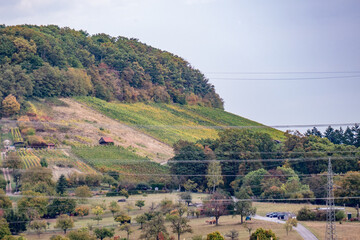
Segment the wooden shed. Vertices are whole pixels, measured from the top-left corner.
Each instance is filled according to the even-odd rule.
[[[102,145],[114,145],[114,142],[112,138],[108,137],[101,137],[99,141],[99,144]]]

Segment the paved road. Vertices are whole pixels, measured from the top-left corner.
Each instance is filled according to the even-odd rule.
[[[303,238],[305,240],[318,240],[316,236],[310,231],[302,225],[298,223],[297,227],[292,228],[297,231]],[[264,217],[257,215],[252,218],[265,221],[280,223],[278,224],[283,224],[286,222],[284,221],[273,218]]]

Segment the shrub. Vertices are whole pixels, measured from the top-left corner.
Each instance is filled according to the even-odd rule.
[[[271,229],[267,230],[266,230],[262,228],[259,228],[251,235],[250,240],[270,240],[270,239],[274,240],[278,240],[278,239],[275,234],[276,233],[273,233]]]
[[[312,211],[306,207],[299,209],[297,216],[297,219],[301,221],[314,221],[316,217],[316,213]]]

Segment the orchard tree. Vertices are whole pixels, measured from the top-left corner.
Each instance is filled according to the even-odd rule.
[[[184,193],[180,193],[179,196],[182,201],[186,202],[188,206],[189,206],[192,201],[192,196],[190,192],[182,192]]]
[[[29,223],[29,228],[33,230],[37,233],[39,238],[40,238],[41,233],[46,230],[46,227],[47,225],[45,220],[34,220]]]
[[[9,152],[3,163],[3,165],[5,168],[9,168],[14,170],[17,169],[21,169],[23,164],[23,163],[21,159],[16,152]]]
[[[204,207],[205,213],[209,216],[213,216],[215,217],[216,225],[218,225],[219,218],[224,215],[228,213],[228,208],[231,203],[231,199],[227,196],[225,194],[218,192],[213,193],[208,199],[204,201]]]
[[[135,206],[139,207],[140,211],[142,207],[145,206],[145,201],[143,200],[137,200],[135,204]]]
[[[188,232],[188,233],[192,233],[192,229],[190,225],[188,224],[190,220],[186,217],[184,217],[184,215],[187,211],[187,210],[184,206],[180,205],[178,205],[171,213],[166,216],[166,220],[170,222],[171,224],[172,232],[178,235],[178,240],[180,240],[181,235]]]
[[[25,231],[27,230],[27,226],[29,221],[29,218],[25,213],[21,212],[15,211],[12,209],[9,211],[5,212],[5,218],[8,223],[9,223],[9,226],[11,233],[15,235]]]
[[[247,193],[245,189],[241,188],[235,195],[237,199],[237,200],[235,203],[234,215],[240,215],[241,219],[241,223],[243,223],[243,217],[250,215],[254,215],[256,212],[256,208],[253,208],[252,206],[252,202],[250,199],[249,201],[250,197]]]
[[[71,231],[66,235],[68,240],[96,240],[96,237],[91,234],[90,233],[88,229],[84,228],[76,230],[72,231]]]
[[[55,228],[59,228],[63,230],[64,232],[64,234],[66,234],[67,230],[74,227],[74,223],[73,218],[65,214],[61,214],[56,220],[56,223]]]
[[[116,201],[112,201],[111,203],[110,201],[109,208],[109,209],[113,216],[113,218],[115,214],[121,210],[120,207]]]
[[[276,240],[280,239],[276,237],[275,233],[273,233],[271,229],[267,230],[266,230],[262,228],[258,228],[250,237],[250,240],[266,240],[271,239]]]
[[[168,235],[167,230],[165,226],[165,220],[162,214],[157,214],[149,221],[143,226],[142,233],[140,237],[140,239],[153,239],[160,240],[159,235]]]
[[[127,240],[129,240],[130,234],[134,231],[131,229],[131,225],[127,223],[126,223],[122,225],[121,224],[120,229],[121,231],[125,231],[127,234]]]
[[[99,225],[99,221],[102,220],[102,216],[104,213],[104,209],[102,207],[98,206],[96,206],[96,207],[92,209],[92,213],[96,216],[92,219],[96,220],[98,225]]]
[[[3,115],[8,117],[13,115],[19,113],[20,109],[20,104],[17,102],[16,97],[11,94],[10,93],[2,102],[2,109]]]
[[[94,231],[95,234],[97,238],[102,240],[107,237],[112,238],[114,236],[115,232],[113,228],[110,229],[106,228],[96,228]]]

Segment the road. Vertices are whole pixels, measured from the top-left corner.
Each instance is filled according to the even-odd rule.
[[[295,226],[293,229],[297,231],[301,237],[303,237],[304,240],[318,240],[316,236],[310,231],[302,225],[298,223],[296,228]],[[264,221],[275,222],[281,224],[285,224],[285,221],[280,220],[273,218],[265,217],[257,215],[253,217],[252,218]]]

